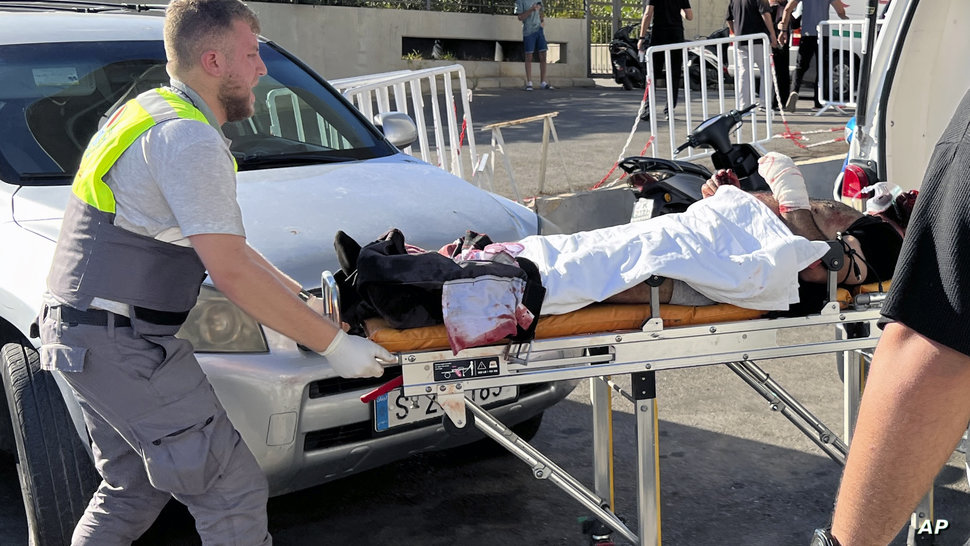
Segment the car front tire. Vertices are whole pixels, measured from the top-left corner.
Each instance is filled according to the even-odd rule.
[[[33,347],[19,343],[7,343],[2,350],[2,378],[12,423],[16,447],[17,467],[28,523],[29,540],[32,546],[40,546],[69,544],[76,524],[100,482],[100,478],[85,447],[80,440],[60,391],[52,375],[40,369],[38,353]]]

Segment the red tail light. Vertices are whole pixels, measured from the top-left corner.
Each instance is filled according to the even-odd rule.
[[[866,169],[858,165],[850,165],[845,168],[842,181],[842,193],[843,200],[859,197],[862,189],[869,186],[872,182]]]

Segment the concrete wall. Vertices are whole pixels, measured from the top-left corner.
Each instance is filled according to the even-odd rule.
[[[368,74],[452,64],[456,61],[408,61],[401,56],[401,37],[482,39],[502,41],[521,41],[521,23],[512,15],[486,15],[422,11],[250,2],[249,6],[260,16],[263,35],[290,50],[329,80]],[[564,44],[565,61],[549,64],[548,78],[555,86],[593,85],[587,77],[588,54],[586,20],[547,18],[545,22],[546,37],[550,42]],[[524,70],[521,62],[459,61],[464,66],[470,87],[517,87],[523,85]],[[694,21],[685,21],[685,37],[705,36],[723,26],[727,0],[692,0]],[[534,79],[538,79],[538,67],[534,65]]]
[[[725,18],[728,2],[728,0],[691,0],[691,4],[693,8],[694,21],[685,21],[685,37],[689,39],[699,36],[706,36],[717,30],[726,26]]]
[[[401,56],[401,37],[483,39],[505,41],[522,41],[522,26],[516,17],[507,15],[486,15],[421,11],[301,5],[252,2],[248,4],[260,17],[263,35],[285,47],[329,80],[367,74],[454,64],[455,61],[422,60],[409,62]],[[588,52],[585,21],[581,19],[560,19],[546,18],[545,33],[550,42],[561,43],[565,49],[565,62],[548,64],[548,79],[555,85],[593,85],[586,77]],[[462,61],[470,87],[522,86],[524,81],[524,69],[522,62]],[[538,64],[533,63],[534,80],[538,79]]]

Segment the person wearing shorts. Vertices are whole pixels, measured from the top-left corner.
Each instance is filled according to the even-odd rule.
[[[534,52],[538,52],[540,72],[540,89],[549,90],[554,88],[546,81],[546,69],[548,45],[543,30],[544,19],[541,0],[516,0],[514,13],[523,25],[524,60],[526,76],[526,92],[534,89],[532,78],[532,60]]]

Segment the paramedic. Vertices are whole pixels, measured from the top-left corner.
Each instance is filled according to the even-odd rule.
[[[234,163],[220,128],[223,123],[246,119],[254,112],[254,87],[267,70],[259,55],[258,22],[254,13],[239,0],[173,0],[166,10],[164,39],[171,86],[144,92],[115,113],[89,144],[76,175],[54,256],[40,324],[42,369],[59,372],[77,394],[90,437],[96,466],[103,480],[74,531],[73,544],[130,544],[148,528],[172,496],[188,506],[204,544],[271,544],[266,516],[267,482],[256,460],[231,423],[194,356],[191,344],[174,336],[196,300],[206,269],[219,290],[258,321],[325,355],[336,373],[345,376],[377,376],[383,372],[379,362],[392,356],[367,340],[349,336],[302,301],[316,305],[299,286],[247,245],[236,198]]]
[[[967,334],[965,310],[970,309],[970,288],[965,279],[970,261],[970,208],[970,140],[970,92],[966,94],[936,146],[920,189],[920,205],[916,208],[900,259],[899,268],[882,310],[885,326],[874,355],[835,508],[831,534],[845,545],[887,544],[896,535],[955,448],[970,419],[970,338]]]

